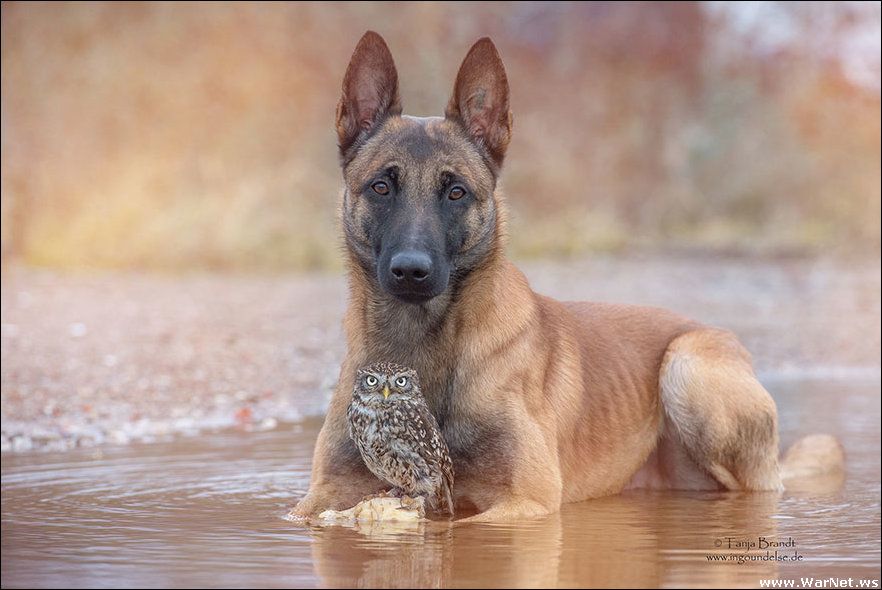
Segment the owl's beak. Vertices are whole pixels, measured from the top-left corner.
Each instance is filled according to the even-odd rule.
[[[386,399],[389,397],[390,393],[390,391],[388,385],[384,385],[383,392],[384,399]]]

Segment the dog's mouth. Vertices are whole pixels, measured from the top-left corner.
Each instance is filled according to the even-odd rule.
[[[392,294],[396,299],[409,304],[421,304],[429,301],[438,295],[431,293],[423,293],[407,292],[397,293],[393,292]]]

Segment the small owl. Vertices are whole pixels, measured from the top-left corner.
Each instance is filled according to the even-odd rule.
[[[393,493],[400,492],[412,497],[424,496],[432,508],[445,510],[453,515],[452,489],[454,477],[452,464],[447,446],[421,392],[416,372],[412,369],[384,361],[361,369],[357,372],[352,401],[348,410],[349,432],[368,468],[378,477],[394,486]]]

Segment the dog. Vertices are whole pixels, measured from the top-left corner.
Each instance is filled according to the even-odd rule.
[[[497,184],[512,131],[508,78],[497,49],[488,37],[476,41],[461,64],[444,117],[403,116],[396,67],[384,39],[369,31],[359,41],[346,72],[335,119],[343,181],[340,216],[348,267],[350,300],[344,323],[349,348],[315,450],[310,490],[292,512],[301,517],[350,506],[384,485],[367,470],[347,432],[346,411],[358,367],[390,359],[418,370],[424,393],[448,444],[457,476],[456,508],[472,515],[463,520],[484,521],[537,517],[558,511],[561,504],[614,494],[628,488],[781,491],[776,404],[754,375],[749,354],[733,334],[656,308],[592,303],[562,303],[532,292],[524,275],[505,258],[506,207]],[[842,452],[832,437],[819,436],[794,461],[820,471],[841,468]]]

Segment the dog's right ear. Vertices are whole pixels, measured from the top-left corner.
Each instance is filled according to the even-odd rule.
[[[402,110],[398,87],[398,74],[391,54],[383,38],[375,32],[369,30],[361,38],[352,56],[343,81],[342,96],[337,108],[336,125],[341,155],[345,158],[347,153],[360,137],[365,136],[389,115],[401,115]]]
[[[512,127],[512,117],[509,105],[509,87],[504,66],[494,43],[486,36],[474,44],[463,61],[457,76],[453,94],[445,112],[446,118],[460,123],[474,142],[484,147],[497,166],[501,165],[511,137]]]

